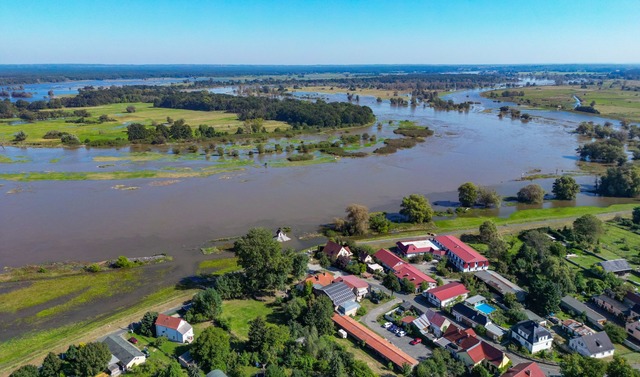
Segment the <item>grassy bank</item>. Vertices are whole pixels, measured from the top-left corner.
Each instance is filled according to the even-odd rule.
[[[195,290],[178,290],[174,288],[165,288],[141,299],[137,304],[124,308],[116,313],[91,319],[86,321],[49,330],[31,333],[0,343],[0,376],[8,375],[19,366],[29,363],[39,363],[48,352],[63,352],[71,344],[93,341],[97,338],[124,327],[134,320],[139,320],[146,311],[163,311],[179,305],[194,294]]]
[[[633,122],[640,122],[640,95],[637,91],[621,90],[622,81],[606,80],[602,86],[594,85],[587,85],[586,89],[578,85],[546,86],[513,89],[514,92],[523,91],[525,96],[501,97],[503,89],[482,93],[485,97],[499,100],[515,102],[524,105],[535,107],[571,110],[575,107],[574,95],[580,98],[583,105],[588,106],[595,100],[595,107],[603,116],[618,119],[623,119]],[[626,86],[637,86],[639,83],[629,81]],[[498,97],[492,98],[491,93],[495,93]]]
[[[92,115],[87,119],[95,121],[103,114],[115,120],[98,124],[66,123],[66,120],[74,120],[78,118],[48,120],[16,125],[9,125],[9,123],[20,119],[0,120],[0,140],[12,140],[15,133],[22,130],[29,136],[23,144],[32,145],[56,146],[61,144],[59,139],[44,139],[43,137],[48,131],[53,130],[75,134],[82,142],[86,139],[95,140],[114,140],[118,138],[127,139],[126,125],[132,123],[141,123],[150,126],[152,122],[165,123],[169,117],[175,120],[182,119],[194,129],[201,124],[214,127],[217,131],[235,133],[238,127],[242,126],[243,122],[237,119],[236,114],[219,111],[201,111],[161,108],[156,108],[150,103],[120,103],[93,107],[79,108],[69,108],[70,111],[84,109]],[[291,128],[288,124],[277,121],[265,121],[263,125],[269,133],[278,128],[285,130]],[[127,106],[134,106],[136,110],[132,113],[126,113]]]

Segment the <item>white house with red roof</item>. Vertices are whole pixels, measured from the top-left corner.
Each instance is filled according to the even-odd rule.
[[[191,343],[194,339],[194,334],[192,326],[189,323],[178,317],[174,317],[159,313],[155,323],[156,329],[156,337],[166,336],[171,341],[182,343]]]
[[[431,254],[437,259],[439,259],[446,254],[446,251],[440,248],[433,242],[427,239],[427,240],[402,241],[398,241],[396,244],[398,248],[403,255],[408,257],[426,254]]]
[[[446,256],[456,269],[462,272],[472,272],[484,270],[487,270],[489,266],[489,260],[456,237],[452,236],[438,236],[433,239],[434,243],[439,247],[447,252]]]
[[[458,282],[452,282],[442,286],[427,290],[423,292],[423,296],[426,297],[429,302],[439,308],[443,308],[452,305],[456,300],[461,301],[465,300],[469,292],[463,284]]]
[[[414,266],[407,262],[406,262],[390,251],[385,249],[381,249],[373,255],[387,270],[391,270],[397,278],[401,280],[405,278],[412,282],[416,286],[416,291],[419,290],[423,282],[427,283],[429,288],[432,288],[436,286],[436,281],[432,278],[424,273]]]
[[[354,275],[349,275],[345,276],[341,276],[334,280],[334,283],[343,282],[353,290],[353,292],[356,296],[356,300],[359,301],[369,293],[369,283],[361,279]]]

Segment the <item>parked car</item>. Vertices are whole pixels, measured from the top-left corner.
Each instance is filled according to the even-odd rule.
[[[133,337],[132,337],[128,339],[129,342],[133,344],[137,344],[138,342],[137,338]]]
[[[404,337],[406,334],[406,332],[402,330],[401,330],[397,333],[395,334],[399,337]]]
[[[391,326],[387,328],[389,331],[394,332],[399,328],[397,326],[392,324]]]
[[[391,322],[387,322],[383,324],[382,327],[384,328],[388,328],[393,325]]]
[[[422,339],[420,338],[416,338],[414,339],[409,343],[412,345],[416,345],[422,343]]]

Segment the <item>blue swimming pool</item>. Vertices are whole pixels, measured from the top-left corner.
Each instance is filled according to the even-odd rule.
[[[484,303],[477,305],[476,308],[477,309],[485,314],[489,315],[490,314],[496,310],[495,308],[485,303]]]

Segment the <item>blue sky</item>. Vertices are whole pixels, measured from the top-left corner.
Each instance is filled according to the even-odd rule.
[[[513,0],[331,1],[199,1],[131,0],[127,1],[91,0],[0,0],[0,64],[29,63],[183,64],[514,64],[537,63],[640,63],[640,0]]]

